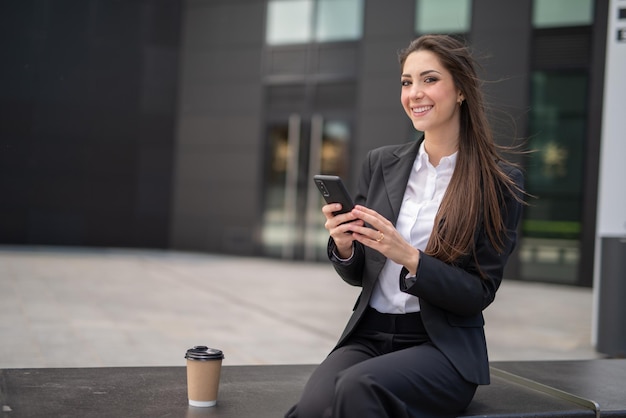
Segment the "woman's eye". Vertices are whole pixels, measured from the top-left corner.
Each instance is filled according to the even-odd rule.
[[[412,83],[408,80],[402,80],[401,83],[402,86],[408,86]]]
[[[424,82],[428,84],[431,83],[433,83],[437,81],[437,78],[433,77],[428,77],[424,79]]]

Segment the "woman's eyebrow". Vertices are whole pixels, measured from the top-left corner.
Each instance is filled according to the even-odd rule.
[[[442,74],[442,73],[438,71],[433,69],[429,69],[424,71],[419,74],[420,77],[424,76],[430,73],[433,73]],[[411,74],[402,74],[401,77],[404,78],[411,78]]]
[[[440,74],[442,74],[438,71],[433,69],[429,70],[427,70],[420,73],[420,76],[423,76],[428,74],[432,72],[434,72]]]

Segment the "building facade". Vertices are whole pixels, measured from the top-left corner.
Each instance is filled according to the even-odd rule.
[[[69,140],[60,133],[53,139],[71,147],[76,141],[89,156],[96,141],[108,150],[107,138],[117,138],[120,162],[100,163],[102,172],[95,172],[79,154],[67,177],[80,173],[93,180],[114,171],[118,176],[65,205],[40,198],[22,199],[4,211],[20,222],[0,223],[4,243],[148,247],[314,261],[323,259],[327,237],[319,210],[322,201],[311,177],[318,173],[341,175],[352,191],[366,152],[377,146],[414,140],[417,134],[400,106],[398,51],[421,33],[449,33],[467,40],[480,61],[498,144],[519,145],[533,152],[513,157],[526,169],[526,185],[531,197],[520,228],[521,238],[505,275],[510,278],[591,286],[593,266],[594,245],[599,146],[608,5],[602,0],[397,0],[186,0],[157,2],[139,1],[116,5],[95,1],[81,1],[87,39],[77,53],[89,56],[115,34],[103,28],[115,13],[126,17],[128,45],[116,44],[127,64],[115,66],[134,95],[129,103],[122,91],[115,100],[128,108],[122,115],[112,111],[114,131],[97,111],[87,112],[93,119]],[[24,6],[19,10],[31,20],[30,52],[52,41],[37,39],[37,32],[62,11],[49,4],[49,19],[34,20]],[[4,128],[3,141],[25,138],[36,144],[51,136],[14,123],[10,131]],[[7,158],[0,167],[6,175],[24,176],[26,172]],[[50,101],[45,97],[25,98],[16,93],[3,99],[3,103]],[[109,92],[97,89],[99,78],[91,75],[86,82],[106,98]],[[21,118],[45,114],[29,108],[21,110]],[[21,179],[26,184],[44,188],[45,182]],[[94,182],[76,183],[70,188],[88,189]],[[97,107],[100,100],[75,93]],[[131,68],[135,77],[122,76],[121,68]],[[102,49],[112,61],[117,55],[110,49]],[[92,132],[94,118],[104,131]],[[71,234],[62,229],[63,222],[71,222]],[[27,84],[20,67],[12,70]],[[115,201],[114,216],[105,207]],[[61,175],[56,185],[60,188],[67,179]],[[22,156],[32,159],[32,151],[25,149]],[[165,22],[174,28],[162,33]],[[61,83],[55,79],[49,83],[60,88]],[[43,65],[39,74],[50,74]],[[117,182],[124,194],[115,192]],[[56,172],[51,166],[42,173]]]
[[[607,9],[592,1],[529,0],[510,2],[496,0],[430,1],[330,0],[302,1],[278,0],[227,2],[187,1],[185,12],[177,138],[176,181],[171,238],[174,248],[242,253],[311,260],[323,258],[326,239],[319,210],[321,202],[311,178],[317,172],[342,175],[352,189],[365,153],[373,147],[415,139],[415,134],[399,103],[397,51],[422,32],[452,33],[468,40],[483,66],[486,92],[492,106],[492,119],[500,145],[524,144],[524,149],[534,151],[518,161],[526,168],[528,190],[532,195],[521,226],[521,240],[507,274],[516,278],[589,285],[592,266],[581,254],[593,254],[595,203],[604,48]]]

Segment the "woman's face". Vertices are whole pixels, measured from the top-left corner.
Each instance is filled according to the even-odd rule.
[[[402,88],[401,93],[401,102],[407,114],[412,121],[415,129],[427,133],[455,135],[458,137],[458,131],[460,124],[460,110],[459,101],[464,98],[456,87],[452,76],[449,72],[440,62],[439,58],[433,52],[426,50],[420,50],[410,53],[405,61],[401,77]]]

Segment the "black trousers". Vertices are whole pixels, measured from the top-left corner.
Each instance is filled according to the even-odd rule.
[[[420,313],[402,314],[381,314],[370,307],[354,334],[346,344],[331,353],[312,374],[298,403],[287,412],[285,418],[384,418],[455,417],[468,406],[478,386],[464,380],[449,361],[430,341],[422,323]]]

